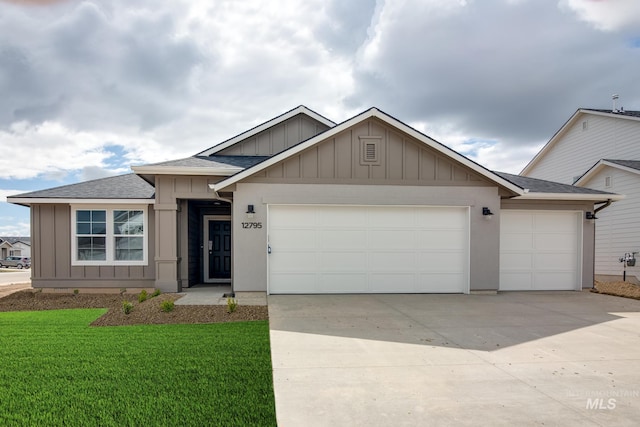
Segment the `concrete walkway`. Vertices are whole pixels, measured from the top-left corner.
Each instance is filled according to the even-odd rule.
[[[18,291],[31,288],[31,269],[3,269],[0,272],[0,298],[7,296]]]
[[[175,301],[175,305],[227,305],[227,297],[223,296],[232,292],[230,285],[199,285],[186,289],[177,295],[182,295],[181,298]],[[237,301],[239,305],[267,305],[266,292],[236,292],[234,297]]]
[[[354,426],[481,425],[636,426],[640,417],[640,301],[581,292],[557,292],[553,293],[504,293],[492,295],[269,296],[269,306],[277,417],[279,426]]]

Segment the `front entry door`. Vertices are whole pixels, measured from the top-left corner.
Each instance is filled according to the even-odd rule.
[[[228,282],[231,278],[231,220],[205,219],[205,244],[204,251],[205,255],[204,264],[204,281],[209,283],[216,282]]]

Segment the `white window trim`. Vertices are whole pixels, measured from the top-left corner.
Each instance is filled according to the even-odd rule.
[[[148,205],[71,205],[71,266],[148,266],[148,237],[149,233],[148,224]],[[102,261],[90,260],[77,260],[77,230],[76,219],[78,210],[102,210],[106,211],[106,227],[107,229],[105,237],[106,253],[106,260]],[[143,260],[140,261],[130,260],[115,261],[115,238],[113,220],[113,212],[117,210],[139,210],[143,211]]]

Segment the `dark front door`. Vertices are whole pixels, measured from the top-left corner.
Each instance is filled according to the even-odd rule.
[[[217,279],[231,279],[231,222],[226,220],[208,220],[208,277],[205,277],[205,281],[213,281]]]

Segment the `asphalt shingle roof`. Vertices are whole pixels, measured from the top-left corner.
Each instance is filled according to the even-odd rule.
[[[245,169],[263,161],[270,157],[266,156],[239,156],[217,155],[213,155],[211,156],[194,156],[182,159],[174,160],[152,164],[144,166],[189,167],[230,168],[241,168]]]
[[[640,119],[640,111],[619,111],[613,112],[615,111],[605,109],[601,109],[583,108],[583,110],[588,111],[592,111],[604,113],[614,114],[618,115],[634,117],[639,117]]]
[[[640,170],[640,160],[622,160],[606,159],[602,159],[605,161],[612,163],[618,164],[618,165],[638,170]]]
[[[522,188],[534,193],[555,193],[578,194],[613,194],[607,192],[565,184],[527,177],[500,172],[493,172],[508,181]]]
[[[16,198],[45,198],[78,199],[153,199],[155,195],[155,188],[150,184],[136,174],[130,174],[104,178],[37,191],[10,196]]]

